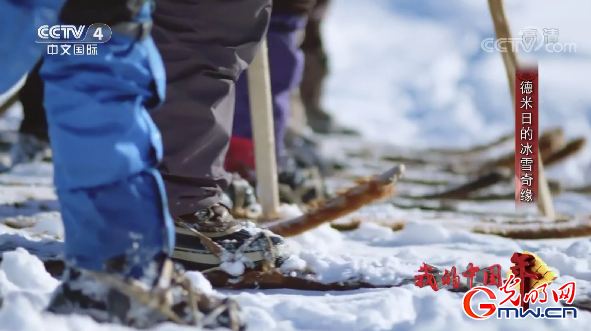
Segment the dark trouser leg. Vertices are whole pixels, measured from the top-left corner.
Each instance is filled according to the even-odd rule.
[[[23,119],[20,126],[19,132],[32,135],[41,140],[49,140],[47,122],[45,111],[43,104],[43,92],[44,94],[43,82],[39,74],[39,70],[43,61],[41,59],[28,75],[25,83],[19,92],[19,99],[23,108]]]
[[[152,34],[164,61],[167,75],[167,99],[163,107],[152,116],[162,135],[165,153],[160,169],[164,179],[169,199],[170,211],[173,217],[190,214],[219,202],[219,194],[229,186],[230,176],[222,169],[232,130],[235,96],[234,85],[240,74],[253,59],[266,32],[270,17],[271,0],[250,0],[216,1],[207,0],[177,1],[157,0],[154,18],[155,27]]]

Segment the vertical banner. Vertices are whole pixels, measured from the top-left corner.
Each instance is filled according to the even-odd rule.
[[[538,133],[538,65],[523,67],[516,70],[515,85],[515,156],[516,206],[524,204],[535,203],[538,198],[538,181],[539,175],[538,164],[539,160]]]

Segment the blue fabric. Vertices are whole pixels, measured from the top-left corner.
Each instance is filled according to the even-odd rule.
[[[162,157],[162,143],[160,133],[146,110],[158,106],[164,99],[165,75],[162,61],[151,38],[138,41],[126,36],[114,33],[109,42],[97,46],[98,55],[75,55],[70,56],[46,55],[40,73],[45,83],[45,103],[55,170],[55,185],[60,202],[66,237],[65,248],[66,261],[78,267],[93,270],[102,270],[107,259],[125,254],[134,275],[159,253],[171,254],[174,243],[174,228],[168,212],[165,192],[161,177],[155,167]],[[146,6],[137,20],[149,19],[149,5]]]
[[[298,87],[302,79],[304,62],[303,53],[299,48],[297,37],[298,29],[305,27],[306,17],[301,15],[276,14],[271,16],[271,20],[267,35],[267,39],[274,121],[274,130],[278,156],[282,155],[282,147],[289,115],[290,101],[290,93],[292,89]],[[243,138],[252,139],[252,130],[250,116],[250,108],[248,90],[248,70],[240,76],[236,84],[236,101],[232,135]]]
[[[39,27],[46,24],[52,24],[57,21],[57,16],[65,1],[63,0],[0,0],[0,94],[7,92],[22,77],[32,68],[41,56],[45,48],[44,44],[38,44],[34,42],[38,39],[37,32]]]

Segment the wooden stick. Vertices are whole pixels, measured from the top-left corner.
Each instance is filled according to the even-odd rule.
[[[296,236],[325,223],[330,222],[353,212],[365,206],[384,198],[394,195],[395,191],[395,183],[402,175],[405,168],[403,164],[399,164],[380,175],[367,180],[343,192],[332,198],[325,201],[315,208],[300,216],[292,219],[277,221],[265,224],[264,227],[277,234],[286,237],[291,237]]]
[[[276,219],[279,213],[279,193],[277,179],[276,149],[274,131],[274,125],[272,101],[267,44],[266,39],[263,39],[260,50],[255,57],[248,70],[248,82],[251,113],[251,119],[253,134],[253,138],[255,149],[255,163],[257,182],[257,191],[260,204],[262,208],[263,218],[268,219]]]
[[[505,66],[510,91],[513,106],[515,103],[515,74],[516,70],[519,66],[518,60],[513,48],[510,30],[503,6],[502,0],[489,0],[489,6],[494,26],[496,36],[498,39],[505,38],[509,44],[505,52],[501,52]],[[550,191],[545,174],[544,169],[543,162],[538,160],[539,175],[538,173],[539,187],[538,208],[544,216],[553,221],[556,217]]]

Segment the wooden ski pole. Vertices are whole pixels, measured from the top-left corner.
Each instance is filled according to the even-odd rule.
[[[274,130],[274,123],[271,90],[267,45],[266,39],[263,39],[260,49],[248,69],[248,83],[251,114],[251,119],[255,152],[255,164],[257,180],[257,192],[260,203],[262,207],[262,213],[263,219],[271,220],[277,218],[279,211],[279,194],[277,178],[276,149]]]
[[[512,101],[512,105],[514,105],[515,99],[515,75],[516,69],[520,66],[513,47],[509,25],[505,13],[502,0],[489,0],[489,7],[492,18],[497,39],[505,38],[509,44],[505,52],[501,53],[505,67]],[[539,187],[538,208],[544,216],[551,220],[555,220],[555,213],[551,195],[547,180],[545,174],[542,160],[538,158],[538,167],[539,171],[538,178]],[[538,149],[538,155],[541,155],[539,151]]]

